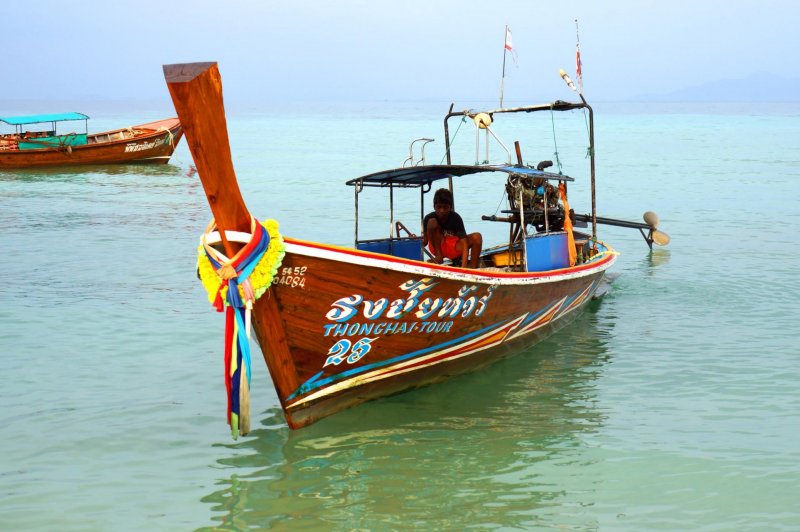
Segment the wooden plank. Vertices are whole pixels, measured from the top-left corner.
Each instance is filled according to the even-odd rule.
[[[222,230],[250,231],[250,215],[244,203],[236,178],[232,162],[223,100],[221,80],[216,62],[163,65],[164,75],[177,113],[183,127],[187,142],[218,228]],[[228,256],[233,256],[236,250],[223,238]]]

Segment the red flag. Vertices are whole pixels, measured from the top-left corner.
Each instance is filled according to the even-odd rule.
[[[512,38],[512,36],[510,28],[506,27],[505,45],[505,49],[508,51],[513,51]]]

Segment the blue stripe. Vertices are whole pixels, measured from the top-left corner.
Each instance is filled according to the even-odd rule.
[[[243,360],[243,364],[246,370],[246,376],[249,384],[251,381],[251,359],[249,342],[246,333],[244,314],[244,310],[240,309],[235,309],[234,313],[238,328],[238,336],[237,340],[238,344],[238,350]]]
[[[360,374],[375,369],[391,365],[463,342],[494,328],[498,328],[504,326],[512,321],[513,319],[504,323],[491,325],[479,330],[459,338],[421,350],[364,366],[354,368],[318,381],[314,382],[322,372],[319,373],[304,383],[293,393],[286,399],[289,400],[337,381],[343,380],[351,376]]]
[[[549,306],[542,308],[541,310],[534,314],[529,314],[525,319],[519,326],[523,327],[534,320],[541,315],[548,309],[551,307]]]

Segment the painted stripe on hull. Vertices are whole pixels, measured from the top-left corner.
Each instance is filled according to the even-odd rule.
[[[292,409],[324,396],[403,373],[424,368],[443,362],[452,360],[475,353],[502,343],[509,331],[518,326],[525,315],[502,325],[493,327],[491,330],[466,343],[462,343],[463,337],[450,342],[457,344],[442,350],[442,345],[403,356],[402,358],[414,357],[405,361],[339,382],[288,405],[287,409]],[[434,352],[425,356],[417,356],[432,349],[439,349]]]
[[[569,268],[547,272],[490,272],[437,265],[366,252],[348,248],[343,248],[286,238],[286,252],[328,260],[384,269],[412,274],[473,283],[488,283],[503,285],[523,285],[549,283],[584,277],[609,268],[616,260],[616,252],[607,254],[596,261]]]
[[[379,380],[414,371],[474,354],[528,334],[568,314],[579,307],[595,289],[599,281],[595,281],[579,292],[552,303],[533,315],[527,313],[504,323],[493,325],[460,338],[423,350],[407,354],[388,360],[354,369],[317,381],[322,371],[303,384],[288,400],[321,387],[318,391],[293,402],[287,403],[286,408],[292,410],[323,397]]]
[[[302,385],[291,395],[286,400],[290,400],[298,396],[343,379],[355,375],[359,375],[368,371],[401,363],[410,359],[424,355],[436,350],[440,350],[444,347],[451,346],[483,334],[496,326],[492,325],[459,338],[457,338],[441,344],[417,351],[398,356],[394,358],[359,367],[344,371],[338,374],[327,377],[318,381],[323,372],[321,371],[308,380]]]
[[[518,338],[534,331],[566,315],[579,307],[596,288],[599,283],[598,279],[579,293],[566,297],[541,311],[529,323],[525,323],[518,331],[514,332],[510,339]]]

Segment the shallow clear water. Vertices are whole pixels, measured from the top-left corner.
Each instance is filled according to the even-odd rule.
[[[645,209],[657,211],[673,243],[651,253],[636,230],[600,226],[600,237],[621,251],[610,293],[550,339],[483,372],[360,406],[293,433],[286,428],[264,364],[255,363],[252,400],[255,431],[234,442],[224,421],[225,402],[222,375],[222,318],[211,309],[195,276],[195,247],[210,216],[198,179],[187,175],[191,159],[183,141],[169,166],[0,172],[0,227],[5,258],[0,285],[0,530],[28,530],[261,528],[324,529],[521,529],[544,528],[638,530],[796,530],[800,525],[796,488],[800,481],[800,348],[795,338],[800,311],[796,278],[800,269],[793,230],[800,220],[800,108],[793,106],[622,107],[597,104],[598,208],[600,215],[638,220]],[[344,180],[403,163],[411,139],[427,135],[438,139],[428,149],[429,163],[442,160],[441,116],[448,106],[386,104],[363,106],[230,113],[229,122],[234,161],[246,201],[256,216],[277,218],[285,235],[346,245],[352,243],[352,192]],[[569,191],[577,212],[588,212],[584,139],[569,140],[586,129],[582,114],[555,118],[557,149],[565,172],[578,178]],[[480,214],[493,214],[503,193],[495,182],[472,182],[470,190],[456,188],[456,201],[470,228],[492,234],[498,229],[480,225]],[[496,126],[508,146],[520,135],[526,161],[554,158],[552,123],[548,114],[536,136]],[[359,231],[384,234],[384,217],[373,215]],[[464,127],[462,156],[474,157],[474,132]],[[108,127],[147,120],[120,111]],[[411,207],[398,213],[407,225],[420,209],[412,197]]]

